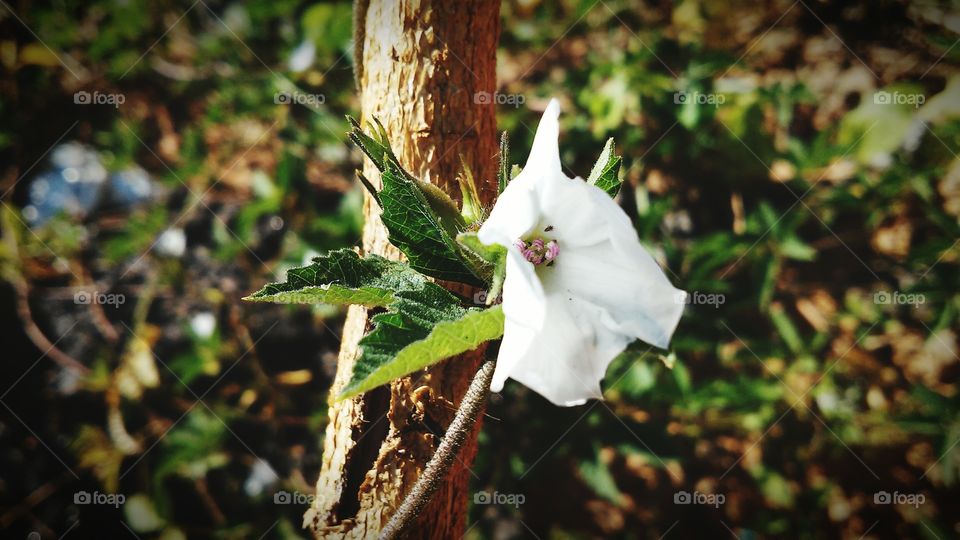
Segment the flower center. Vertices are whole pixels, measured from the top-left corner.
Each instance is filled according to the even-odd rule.
[[[521,252],[526,260],[537,266],[542,265],[551,266],[559,254],[559,245],[556,240],[535,237],[527,241],[520,239],[516,240],[515,245]],[[550,231],[553,227],[547,227],[544,231]]]

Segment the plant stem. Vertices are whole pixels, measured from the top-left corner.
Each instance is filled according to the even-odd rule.
[[[399,537],[406,527],[411,524],[425,507],[434,493],[441,484],[478,417],[488,395],[495,364],[495,360],[486,360],[481,366],[471,383],[456,412],[455,416],[434,455],[401,505],[380,533],[380,540],[391,540]]]

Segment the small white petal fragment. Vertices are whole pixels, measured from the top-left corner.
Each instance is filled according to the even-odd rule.
[[[213,313],[207,312],[199,312],[192,316],[190,320],[190,326],[193,333],[198,337],[202,339],[208,339],[213,336],[213,334],[216,328],[216,318]]]
[[[253,497],[259,496],[268,488],[275,484],[280,478],[267,461],[261,459],[257,459],[251,468],[249,474],[244,483],[244,491],[248,496]]]
[[[158,254],[165,256],[176,258],[180,258],[185,254],[187,245],[186,237],[184,231],[178,228],[171,228],[166,230],[156,239],[154,248]]]
[[[640,243],[629,217],[603,190],[563,173],[559,157],[559,103],[552,99],[541,120],[527,164],[501,194],[489,218],[477,233],[483,243],[503,245],[508,251],[502,306],[507,320],[491,389],[500,392],[507,377],[519,381],[559,406],[579,405],[591,398],[602,398],[600,385],[609,364],[634,338],[665,349],[683,312],[685,292],[675,289],[658,264]]]
[[[316,46],[312,39],[306,39],[292,52],[288,61],[288,68],[293,72],[299,73],[307,70],[313,65],[316,52]]]

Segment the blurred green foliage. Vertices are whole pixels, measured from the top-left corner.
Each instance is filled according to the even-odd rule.
[[[625,153],[624,206],[636,213],[638,230],[673,271],[677,283],[714,304],[690,305],[674,341],[675,364],[642,347],[624,354],[607,374],[606,402],[568,413],[550,411],[524,392],[523,407],[508,395],[491,408],[477,473],[486,489],[528,494],[522,509],[474,507],[486,533],[544,531],[636,538],[667,534],[693,537],[754,536],[812,537],[877,535],[957,535],[958,525],[947,509],[956,505],[957,347],[958,214],[955,202],[958,137],[955,55],[934,44],[953,32],[937,24],[936,9],[890,2],[845,10],[788,3],[759,6],[684,1],[670,11],[634,10],[628,3],[572,3],[556,10],[511,5],[509,21],[534,16],[527,33],[523,22],[508,25],[502,56],[519,75],[500,91],[525,95],[529,103],[558,93],[568,100],[563,150],[579,168],[605,137],[614,136]],[[871,61],[902,27],[924,36],[899,40],[900,54],[925,58],[901,73]],[[724,494],[726,502],[717,508],[673,505],[676,491]],[[874,493],[924,493],[926,505],[910,508],[875,505]],[[504,124],[529,134],[525,111],[504,110]],[[885,103],[877,92],[921,97],[924,103]],[[565,36],[532,67],[530,51],[544,51],[541,40]],[[743,19],[743,9],[762,13],[757,20]],[[897,305],[911,294],[923,304]],[[586,505],[579,485],[595,493]],[[494,515],[510,523],[498,529]]]
[[[498,92],[523,96],[524,106],[498,105],[500,128],[511,132],[514,157],[527,155],[538,112],[551,96],[563,102],[563,162],[582,177],[609,136],[624,156],[620,201],[678,286],[695,294],[668,354],[634,346],[610,367],[603,401],[560,410],[515,383],[491,399],[471,489],[525,495],[520,506],[475,504],[468,537],[633,538],[661,537],[955,537],[960,533],[957,327],[960,239],[960,56],[949,8],[909,2],[806,3],[693,0],[662,4],[618,1],[504,2]],[[22,533],[123,535],[127,526],[142,538],[297,538],[304,504],[274,504],[274,492],[313,492],[342,313],[326,308],[242,306],[238,298],[325,250],[358,244],[362,200],[351,173],[361,160],[345,143],[343,114],[356,112],[347,3],[253,2],[146,3],[99,0],[13,7],[21,18],[0,18],[0,59],[8,76],[0,86],[0,147],[4,160],[3,239],[4,306],[20,316],[24,297],[38,326],[66,354],[83,361],[90,373],[78,374],[47,359],[31,368],[42,349],[19,336],[2,395],[5,524]],[[33,166],[60,136],[96,147],[111,171],[138,162],[163,189],[155,201],[127,212],[61,217],[31,231],[21,220]],[[119,308],[75,305],[74,288],[91,284],[128,295]],[[74,491],[99,489],[127,494],[124,509],[71,506]],[[81,89],[124,93],[122,107],[77,106],[71,95]],[[725,495],[719,506],[674,504],[678,491]],[[879,492],[925,495],[922,506],[876,504]],[[324,96],[317,107],[276,104],[280,91]],[[157,240],[174,228],[186,238],[183,255],[166,254]],[[293,72],[290,57],[312,43],[310,67]],[[878,101],[877,92],[923,97],[923,104]],[[23,507],[28,494],[52,485],[50,498]],[[208,334],[195,317],[206,313],[217,322]]]

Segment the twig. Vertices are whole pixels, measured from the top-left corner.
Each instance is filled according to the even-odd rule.
[[[28,288],[15,284],[15,289],[17,296],[17,311],[23,325],[24,332],[41,351],[45,351],[43,355],[52,359],[62,368],[71,370],[83,375],[89,372],[88,368],[80,362],[57,347],[54,343],[50,341],[39,327],[33,320],[28,298],[29,292]]]
[[[98,302],[91,302],[88,304],[94,324],[103,337],[107,339],[110,343],[116,343],[119,339],[119,334],[105,315],[102,304]],[[85,268],[82,273],[86,282],[93,282],[92,276]]]
[[[57,491],[64,482],[66,474],[53,481],[49,481],[37,488],[16,505],[11,508],[6,509],[0,518],[0,525],[5,529],[20,517],[29,512],[38,505],[42,503]]]
[[[483,364],[472,381],[460,404],[455,416],[438,448],[423,472],[397,511],[380,533],[380,540],[391,540],[397,538],[420,514],[442,482],[473,427],[488,395],[495,364],[495,360],[487,360]]]
[[[62,368],[71,370],[84,376],[89,372],[88,368],[80,362],[58,348],[54,343],[49,340],[33,319],[32,312],[29,301],[30,291],[30,284],[18,265],[8,278],[13,287],[16,297],[16,308],[17,314],[22,323],[24,332],[31,341],[43,352],[43,356],[49,357]],[[14,230],[8,220],[4,219],[2,240],[7,246],[16,261],[20,261],[19,244]]]

